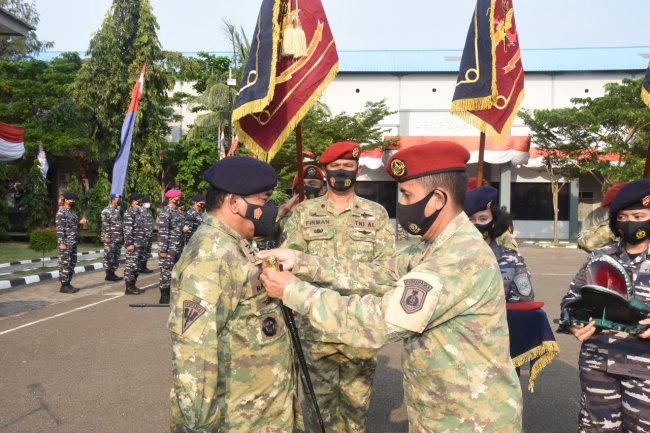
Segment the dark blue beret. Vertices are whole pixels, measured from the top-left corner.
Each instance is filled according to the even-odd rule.
[[[77,194],[76,194],[72,192],[67,192],[63,194],[63,199],[72,200],[74,200],[78,198]]]
[[[609,212],[611,217],[615,217],[618,211],[628,209],[650,208],[650,179],[645,178],[630,182],[622,187],[615,196],[611,203]]]
[[[141,200],[143,196],[141,194],[134,192],[130,194],[129,199],[131,201],[137,200]]]
[[[149,197],[143,196],[142,197],[142,202],[145,203],[149,203],[151,202]]]
[[[482,186],[467,192],[466,195],[464,205],[464,210],[468,217],[480,211],[490,209],[491,206],[497,204],[498,190],[491,186]]]
[[[194,202],[198,202],[205,201],[206,199],[205,195],[201,194],[196,194],[190,199]]]
[[[122,198],[121,194],[113,193],[111,193],[110,196],[111,199],[116,198]]]
[[[231,156],[220,160],[214,163],[209,169],[204,172],[204,177],[213,187],[229,193],[245,196],[269,190],[273,188],[277,185],[277,174],[271,165],[251,157],[243,156]]]

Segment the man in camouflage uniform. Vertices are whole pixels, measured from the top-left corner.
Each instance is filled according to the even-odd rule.
[[[113,193],[110,196],[110,202],[108,206],[102,210],[101,217],[102,224],[101,229],[101,238],[104,245],[104,252],[103,267],[106,274],[105,281],[119,281],[124,278],[118,277],[115,272],[119,266],[119,262],[123,240],[122,219],[120,211],[121,195]]]
[[[522,396],[519,382],[509,353],[509,339],[502,279],[494,255],[462,210],[467,182],[465,166],[470,154],[456,143],[440,141],[399,150],[387,163],[388,173],[399,182],[402,193],[397,210],[398,221],[409,233],[422,236],[422,241],[400,251],[388,260],[372,264],[355,261],[341,261],[313,256],[287,249],[259,253],[261,258],[274,254],[285,267],[301,278],[323,284],[351,289],[368,288],[379,292],[387,283],[391,288],[383,295],[348,296],[301,281],[289,273],[264,269],[261,279],[271,298],[283,298],[285,305],[308,317],[314,326],[342,342],[358,347],[378,348],[392,341],[404,341],[403,374],[410,433],[434,432],[519,433],[521,429]]]
[[[184,215],[180,212],[178,203],[180,202],[181,191],[177,189],[171,189],[164,194],[168,202],[161,211],[158,218],[158,235],[159,253],[160,281],[159,285],[161,294],[159,304],[165,304],[169,303],[170,291],[171,273],[172,269],[179,258],[183,248],[183,243],[182,228],[184,220]]]
[[[598,224],[590,228],[581,231],[577,237],[577,243],[579,248],[589,253],[606,245],[616,242],[617,238],[611,230],[609,224],[608,218],[605,218],[605,220]],[[626,182],[621,182],[610,187],[606,192],[601,203],[601,207],[607,212],[613,200],[620,189],[628,183]]]
[[[254,235],[268,236],[273,233],[277,208],[268,200],[278,179],[271,165],[252,158],[234,156],[217,161],[204,175],[210,184],[207,194],[205,219],[184,250],[172,273],[171,311],[168,322],[172,343],[172,362],[173,384],[170,407],[171,432],[268,433],[293,433],[296,426],[297,386],[290,336],[283,320],[280,304],[268,298],[259,281],[260,266],[250,242]]]
[[[380,205],[357,196],[354,192],[360,147],[356,142],[340,142],[332,145],[323,152],[320,162],[325,168],[330,189],[325,196],[316,197],[298,204],[293,210],[284,227],[284,245],[289,248],[327,258],[334,258],[344,261],[370,262],[385,259],[393,254],[395,235],[386,210]],[[306,318],[300,316],[297,321],[316,396],[327,433],[365,432],[365,419],[369,404],[377,353],[375,349],[349,347],[323,335],[323,333],[312,327]],[[316,431],[317,421],[313,415],[309,418],[310,431]],[[364,295],[367,291],[356,291],[346,287],[342,293]]]
[[[579,361],[580,378],[582,393],[579,417],[579,433],[621,432],[642,432],[650,430],[650,328],[638,335],[606,329],[597,329],[593,321],[586,325],[574,325],[564,328],[582,342]],[[650,308],[650,179],[642,179],[625,184],[611,201],[609,223],[612,232],[620,236],[620,240],[592,252],[573,280],[566,296],[562,299],[561,308],[579,295],[582,287],[587,284],[587,264],[592,258],[607,255],[618,261],[629,271],[635,290],[635,298]],[[650,318],[639,322],[650,326]]]
[[[504,285],[506,302],[534,302],[534,294],[530,280],[530,275],[523,257],[515,250],[500,244],[497,241],[502,232],[507,231],[509,218],[505,211],[497,207],[498,190],[491,186],[483,186],[471,190],[467,192],[464,204],[464,211],[494,253],[502,275]]]
[[[184,226],[183,226],[182,230],[184,238],[184,246],[188,243],[192,236],[196,231],[203,220],[203,210],[205,206],[205,195],[201,194],[196,194],[191,198],[192,203],[185,216]]]
[[[139,265],[139,272],[148,274],[153,272],[153,270],[148,269],[147,264],[148,260],[151,256],[153,225],[153,221],[154,221],[151,209],[151,201],[149,197],[142,197],[142,206],[140,209],[143,222],[143,233],[144,237],[143,242],[144,247],[140,250]]]
[[[73,210],[76,204],[77,195],[71,192],[63,193],[63,204],[58,210],[55,219],[59,252],[59,279],[61,283],[60,293],[75,293],[80,290],[72,286],[71,281],[74,270],[77,260],[77,245],[79,237],[79,224],[85,224],[85,219],[79,220],[78,216]]]
[[[126,247],[126,262],[124,274],[125,282],[125,295],[139,295],[145,291],[136,287],[137,279],[139,275],[139,260],[141,248],[144,248],[144,232],[143,221],[139,206],[142,196],[137,193],[132,193],[129,198],[130,200],[130,206],[125,212],[123,218],[124,243]]]

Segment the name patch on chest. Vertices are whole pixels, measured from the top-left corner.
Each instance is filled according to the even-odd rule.
[[[371,230],[373,230],[373,231],[377,229],[376,221],[370,220],[357,219],[355,218],[352,222],[352,226],[355,228]]]
[[[314,217],[310,218],[307,218],[304,223],[304,227],[311,228],[317,227],[328,226],[331,224],[330,218],[326,217]]]

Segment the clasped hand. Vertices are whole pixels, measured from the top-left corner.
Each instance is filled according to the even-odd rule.
[[[261,251],[257,254],[261,260],[265,260],[271,257],[275,257],[278,261],[284,271],[280,272],[268,267],[264,267],[260,279],[268,295],[273,298],[280,299],[284,298],[284,291],[286,286],[296,280],[296,277],[286,270],[292,269],[295,262],[294,251],[284,248]]]

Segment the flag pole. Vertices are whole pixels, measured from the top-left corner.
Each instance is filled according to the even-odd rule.
[[[295,129],[296,141],[296,155],[297,179],[299,191],[299,202],[302,202],[304,199],[304,191],[303,168],[303,156],[302,139],[302,135],[301,122],[298,123]]]
[[[487,135],[483,132],[480,133],[479,147],[479,151],[477,171],[476,180],[476,186],[478,187],[482,186],[483,182],[484,172],[484,155],[486,136]]]

